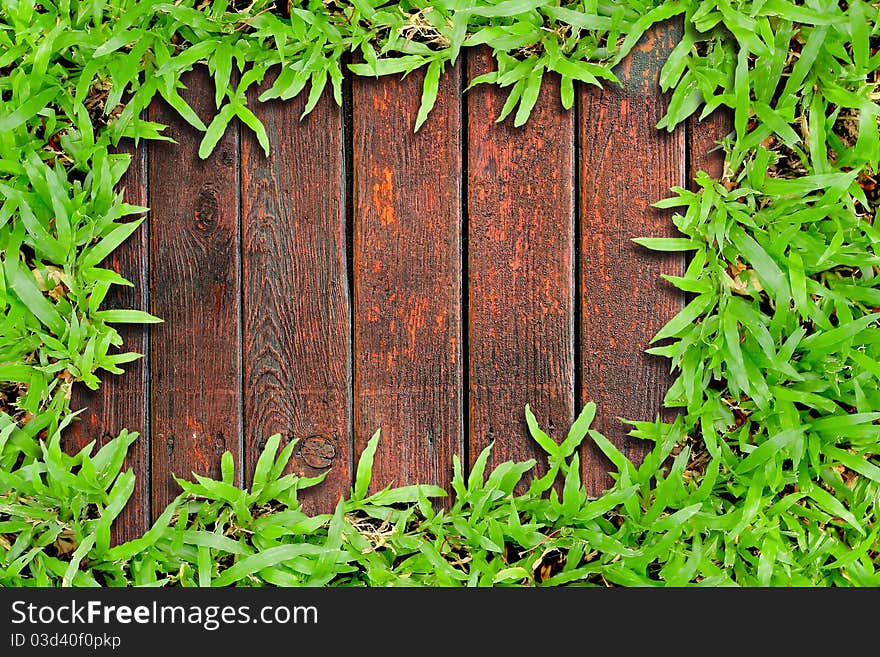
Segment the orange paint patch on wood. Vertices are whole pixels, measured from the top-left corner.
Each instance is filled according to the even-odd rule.
[[[373,184],[373,202],[379,213],[379,218],[381,225],[386,226],[394,223],[395,219],[393,201],[392,170],[384,166],[379,182]]]
[[[184,421],[188,429],[193,432],[193,435],[199,434],[203,433],[203,428],[201,422],[195,418],[189,415],[184,415]]]

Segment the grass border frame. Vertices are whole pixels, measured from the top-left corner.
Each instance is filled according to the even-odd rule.
[[[643,524],[646,517],[681,529],[701,513],[717,486],[734,499],[721,562],[744,580],[770,585],[775,575],[794,581],[791,545],[810,545],[809,535],[832,536],[852,554],[834,551],[810,573],[837,567],[836,583],[875,582],[874,517],[880,469],[873,461],[880,398],[864,385],[880,372],[874,353],[878,305],[872,251],[879,238],[873,227],[873,184],[880,156],[877,128],[878,100],[869,80],[879,69],[877,4],[854,0],[843,11],[836,2],[662,2],[615,17],[529,0],[502,0],[449,11],[450,25],[431,21],[425,7],[404,16],[384,16],[384,6],[361,2],[350,5],[367,20],[386,20],[391,28],[379,52],[353,27],[365,63],[353,65],[354,74],[396,74],[427,65],[425,91],[416,129],[429,113],[443,67],[463,47],[509,37],[537,15],[558,25],[557,38],[542,39],[540,53],[495,51],[499,70],[476,81],[512,88],[501,118],[516,109],[515,125],[527,120],[546,70],[562,74],[562,103],[570,107],[574,80],[598,84],[652,23],[685,14],[685,36],[662,69],[661,87],[673,91],[668,111],[657,127],[671,129],[704,105],[703,115],[722,104],[733,106],[736,138],[726,141],[727,175],[721,182],[697,175],[698,192],[679,189],[659,206],[686,208],[673,220],[685,238],[643,238],[638,243],[659,250],[696,252],[685,276],[667,278],[696,297],[653,338],[673,341],[648,351],[670,358],[681,373],[664,402],[687,409],[673,424],[636,422],[632,435],[654,440],[658,447],[647,461],[658,472],[647,477],[580,421],[571,436],[592,437],[618,466],[615,486],[605,497]],[[84,103],[103,57],[136,54],[152,28],[136,25],[137,7],[130,7],[93,51],[73,94],[59,96],[56,89],[33,90],[30,83],[50,75],[51,45],[65,39],[59,26],[49,29],[40,47],[8,48],[0,66],[9,67],[11,56],[31,57],[27,81],[12,71],[0,81],[0,89],[20,104],[0,116],[0,127],[12,133],[2,146],[50,132],[46,145],[57,154],[51,166],[38,154],[16,167],[8,163],[2,224],[12,226],[4,250],[4,305],[26,310],[21,336],[43,338],[46,352],[68,350],[67,360],[0,363],[2,380],[28,386],[17,405],[32,416],[25,424],[4,413],[0,441],[15,457],[0,486],[14,478],[13,464],[23,457],[24,468],[63,462],[54,440],[69,420],[65,391],[74,378],[97,387],[96,365],[113,372],[132,355],[107,353],[120,339],[109,323],[156,320],[141,312],[98,309],[111,284],[125,284],[97,266],[138,224],[115,220],[140,210],[107,193],[123,173],[122,160],[102,153]],[[154,40],[154,77],[135,83],[140,72],[127,61],[128,82],[111,84],[101,113],[112,117],[127,88],[132,96],[106,134],[120,137],[162,138],[158,126],[137,118],[145,102],[158,93],[205,135],[199,155],[207,156],[232,118],[239,117],[268,149],[261,127],[244,102],[246,88],[261,78],[265,61],[244,73],[235,89],[229,83],[233,66],[266,52],[228,53],[226,39],[236,44],[243,26],[274,38],[261,2],[250,5],[247,16],[227,11],[229,3],[218,0],[200,12],[187,5],[157,5],[181,35],[215,31],[220,41],[193,39],[191,48],[163,53]],[[326,39],[275,91],[281,97],[295,95],[311,84],[307,109],[313,106],[327,82],[339,90],[338,26],[293,12],[290,29],[317,30]],[[204,57],[217,82],[217,117],[206,127],[176,93],[177,77]],[[74,265],[97,276],[80,290],[71,272],[40,267],[47,259],[70,260],[61,231],[64,221],[98,205],[104,210],[74,258]],[[754,555],[737,547],[757,517],[782,508],[802,514],[807,530],[780,515],[776,531],[752,536]],[[773,231],[754,220],[764,212],[781,226],[800,203],[812,211],[817,231]],[[60,175],[58,158],[90,148],[95,175],[78,183]],[[531,434],[558,463],[567,483],[573,468],[530,418]],[[834,374],[834,386],[812,390],[792,385],[816,370]],[[193,495],[219,496],[218,489],[199,479],[200,490],[180,484]],[[78,542],[80,560],[109,529],[109,519],[90,543]],[[659,499],[634,502],[633,480]],[[20,18],[28,9],[5,2],[3,19]],[[127,433],[101,461],[111,471]],[[74,327],[83,334],[77,349],[60,342]],[[797,62],[778,58],[781,45],[790,54],[792,43],[799,47]],[[421,41],[402,37],[394,28],[419,28]],[[18,251],[23,243],[36,250],[33,263]],[[85,206],[78,196],[90,184],[95,191]],[[55,299],[47,280],[66,286]],[[584,500],[570,492],[568,513]],[[710,465],[702,472],[694,464],[707,453]],[[39,210],[54,211],[54,227]],[[761,509],[766,492],[777,502]],[[24,190],[15,188],[16,176],[27,180]],[[65,579],[76,580],[78,560]],[[103,506],[103,519],[120,498]],[[79,469],[92,457],[76,455]],[[777,249],[786,236],[795,247]],[[631,572],[617,582],[640,581]],[[671,579],[681,581],[686,561]],[[42,195],[44,208],[29,201]],[[107,484],[119,485],[118,472]]]

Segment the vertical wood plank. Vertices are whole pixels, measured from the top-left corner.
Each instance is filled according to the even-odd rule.
[[[692,184],[697,172],[701,170],[709,174],[712,178],[719,179],[723,175],[724,151],[716,144],[733,130],[733,120],[732,113],[726,108],[722,107],[714,111],[711,115],[699,122],[694,116],[688,120],[688,182]]]
[[[255,90],[249,103],[267,129],[272,151],[267,159],[252,133],[242,137],[242,224],[243,262],[245,458],[247,482],[267,437],[278,432],[288,439],[299,439],[291,471],[310,477],[332,468],[322,485],[303,491],[303,504],[312,512],[329,512],[351,485],[350,313],[346,269],[345,181],[343,167],[342,112],[326,93],[310,115],[299,121],[306,98],[257,104]]]
[[[512,118],[495,123],[508,93],[495,87],[479,86],[467,92],[468,148],[468,249],[469,389],[470,461],[493,439],[492,463],[535,458],[542,464],[547,456],[529,437],[524,414],[524,404],[529,403],[541,427],[555,437],[565,436],[574,414],[574,113],[565,111],[559,100],[559,78],[547,76],[529,121],[521,128],[512,127]],[[469,52],[469,79],[493,70],[494,64],[488,48]]]
[[[132,496],[114,523],[112,539],[114,543],[127,541],[140,536],[148,527],[150,519],[150,482],[149,361],[143,358],[123,366],[125,374],[116,376],[99,370],[103,385],[93,392],[81,384],[75,385],[71,402],[72,409],[86,409],[68,429],[65,436],[65,448],[70,454],[78,451],[91,441],[96,441],[94,452],[125,429],[138,432],[140,436],[131,446],[123,468],[132,468],[136,478]],[[145,221],[137,231],[102,263],[103,267],[111,268],[133,283],[133,287],[113,286],[105,299],[103,308],[149,308],[148,289],[149,273],[148,260],[149,221]],[[131,166],[120,181],[126,203],[148,206],[147,171],[147,146],[143,143],[137,148],[127,139],[118,150],[132,155]],[[145,354],[148,346],[148,327],[143,325],[117,325],[117,329],[123,340],[122,350]]]
[[[356,452],[360,454],[372,432],[381,427],[383,436],[377,454],[372,485],[375,490],[389,484],[449,483],[453,453],[462,454],[461,291],[461,153],[460,71],[455,68],[441,76],[437,105],[418,133],[412,131],[421,95],[422,71],[402,79],[353,79],[354,327],[354,421]]]
[[[583,87],[579,93],[581,151],[579,155],[581,224],[580,283],[583,317],[581,332],[582,403],[592,399],[599,405],[595,427],[601,431],[629,457],[639,463],[649,445],[625,435],[630,428],[616,418],[651,420],[661,411],[662,400],[672,380],[666,360],[643,353],[653,335],[682,307],[683,297],[660,279],[660,273],[680,274],[682,260],[679,254],[657,254],[631,243],[633,237],[675,235],[670,212],[650,207],[651,203],[669,196],[671,186],[684,184],[684,131],[662,132],[653,127],[665,111],[667,100],[656,84],[660,68],[682,33],[677,23],[669,21],[650,30],[617,71],[623,88],[610,85],[603,90]],[[594,495],[611,484],[608,461],[593,445],[587,445],[583,465],[586,485]]]
[[[152,386],[153,443],[152,456],[154,517],[180,492],[171,474],[190,479],[192,472],[218,477],[221,453],[229,449],[240,465],[241,444],[240,383],[239,165],[238,126],[234,122],[206,161],[197,155],[201,134],[186,124],[164,102],[154,104],[151,119],[169,125],[167,133],[179,143],[151,143],[149,166],[152,218],[150,239],[151,311],[166,321],[154,329],[150,347]],[[188,90],[181,92],[206,123],[213,113],[213,84],[202,66],[183,77]]]

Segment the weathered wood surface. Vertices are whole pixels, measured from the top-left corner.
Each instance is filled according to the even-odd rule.
[[[267,159],[250,132],[234,124],[207,162],[197,158],[200,135],[158,102],[150,117],[167,124],[178,144],[154,143],[135,152],[135,165],[125,180],[128,201],[151,206],[149,221],[109,263],[135,282],[133,290],[118,290],[112,306],[146,308],[166,321],[149,329],[124,328],[129,347],[148,354],[122,377],[107,377],[99,394],[78,392],[73,405],[88,408],[66,438],[70,448],[117,434],[123,426],[143,433],[128,460],[138,475],[138,488],[117,537],[136,536],[178,491],[170,475],[218,474],[220,454],[229,449],[239,465],[238,481],[247,485],[264,441],[274,432],[299,441],[291,471],[310,476],[329,470],[325,483],[302,496],[308,511],[327,511],[351,487],[354,461],[376,429],[383,429],[372,486],[450,482],[453,453],[467,465],[492,441],[494,462],[542,456],[524,427],[524,405],[529,402],[543,428],[560,440],[585,401],[598,402],[597,426],[636,461],[645,449],[617,418],[654,419],[671,378],[666,360],[643,354],[652,335],[682,306],[684,298],[659,277],[683,269],[682,257],[653,254],[630,241],[635,236],[675,234],[670,213],[650,207],[700,168],[719,173],[720,157],[706,152],[730,127],[726,118],[691,123],[669,135],[654,128],[667,102],[655,84],[662,61],[680,34],[670,22],[652,31],[618,72],[624,87],[578,88],[574,111],[561,109],[557,79],[549,75],[530,121],[522,128],[495,122],[506,92],[483,86],[463,93],[466,80],[492,67],[486,51],[469,51],[442,78],[436,108],[418,133],[412,131],[421,94],[421,73],[401,79],[352,79],[341,109],[328,96],[301,122],[302,100],[251,105],[268,129],[272,152]],[[213,110],[213,88],[203,70],[186,77],[186,95],[204,119]],[[585,445],[582,470],[594,494],[609,484],[605,458]]]
[[[253,133],[242,134],[242,207],[244,424],[245,477],[248,484],[265,441],[272,433],[281,433],[286,440],[299,440],[290,471],[313,477],[332,467],[333,476],[322,486],[305,490],[302,499],[310,510],[331,507],[348,490],[352,458],[350,377],[351,373],[350,310],[347,279],[346,250],[345,183],[342,112],[328,95],[322,98],[312,113],[300,122],[306,99],[256,103],[256,91],[249,102],[273,139],[270,155],[266,158]]]
[[[660,413],[663,397],[672,380],[666,360],[643,353],[652,336],[682,307],[683,295],[659,278],[660,273],[680,274],[684,263],[680,255],[651,252],[631,242],[634,237],[675,235],[670,211],[653,208],[651,204],[669,195],[672,186],[685,184],[685,134],[681,129],[670,134],[654,127],[665,111],[667,99],[657,85],[660,68],[680,36],[680,27],[671,21],[652,30],[615,71],[624,86],[580,89],[580,151],[579,156],[581,240],[579,247],[580,269],[579,292],[582,304],[581,339],[581,404],[593,399],[599,407],[594,427],[602,432],[630,458],[639,462],[649,445],[626,435],[630,428],[617,419],[651,420]],[[587,488],[597,494],[610,485],[609,462],[596,447],[587,444],[582,462]]]
[[[467,149],[469,366],[468,370],[470,458],[472,462],[486,445],[494,441],[490,466],[508,460],[542,459],[541,449],[528,436],[523,407],[528,403],[542,428],[555,438],[564,437],[573,419],[575,402],[574,241],[575,237],[574,112],[565,111],[560,104],[558,77],[548,77],[527,125],[514,129],[512,117],[501,123],[494,123],[506,99],[494,89],[483,85],[467,92],[468,130]],[[488,49],[469,53],[469,79],[490,71],[495,67]]]
[[[380,428],[383,436],[376,457],[372,485],[375,490],[390,484],[449,482],[453,454],[463,452],[461,191],[462,139],[459,67],[442,76],[435,114],[417,133],[412,132],[421,96],[422,72],[414,73],[402,80],[357,78],[353,80],[353,142],[354,432],[356,453],[360,453],[371,433]]]
[[[149,168],[150,204],[150,311],[166,320],[152,329],[150,345],[153,513],[154,517],[180,492],[172,476],[191,478],[193,472],[218,477],[222,452],[230,450],[240,466],[242,449],[241,330],[239,125],[233,124],[206,161],[197,157],[201,134],[179,120],[172,109],[160,101],[152,108],[151,119],[170,126],[166,132],[179,143],[159,142],[150,145]],[[213,85],[203,68],[185,76],[185,97],[204,121],[209,121],[214,108]]]

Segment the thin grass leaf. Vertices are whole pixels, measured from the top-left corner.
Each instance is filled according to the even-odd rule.
[[[72,555],[61,582],[61,586],[66,588],[72,586],[75,579],[79,573],[79,569],[82,561],[93,547],[96,541],[96,537],[93,533],[85,536]]]
[[[29,98],[16,107],[9,102],[3,104],[8,108],[15,107],[11,112],[0,115],[0,133],[11,132],[32,118],[39,112],[45,108],[50,102],[59,96],[59,89],[55,88],[48,88]]]
[[[227,104],[215,115],[211,122],[207,127],[199,146],[198,154],[201,159],[205,159],[209,157],[222,137],[225,133],[233,117],[237,115],[237,108],[231,104]]]
[[[414,128],[417,133],[435,104],[437,96],[440,76],[443,70],[443,64],[441,60],[434,60],[428,67],[424,78],[422,96]]]
[[[525,409],[526,420],[528,428],[532,437],[547,454],[554,457],[558,456],[560,449],[556,442],[545,433],[538,425],[537,420],[532,412],[529,404],[526,404]]]
[[[303,543],[305,544],[290,544],[273,547],[244,558],[220,573],[212,582],[212,587],[222,587],[229,586],[262,570],[274,567],[301,556],[316,556],[322,553],[324,547]]]
[[[372,470],[376,451],[382,430],[377,430],[369,440],[358,461],[355,482],[352,497],[353,501],[362,500],[366,497],[372,477]]]

